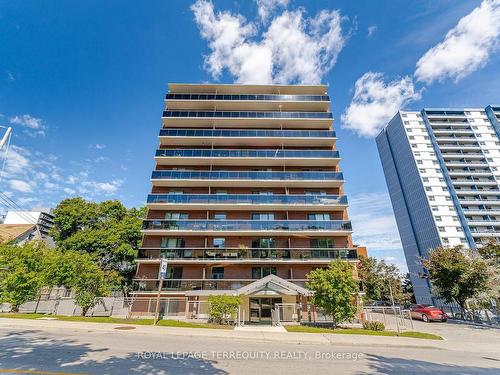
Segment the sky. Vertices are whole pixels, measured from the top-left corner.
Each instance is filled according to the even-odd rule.
[[[150,188],[150,177],[168,82],[277,83],[328,84],[340,152],[356,242],[367,246],[371,255],[397,265],[404,271],[406,266],[374,138],[379,131],[400,108],[418,110],[424,107],[484,107],[489,104],[500,104],[500,0],[342,1],[296,0],[196,1],[56,0],[19,2],[0,0],[0,125],[14,127],[5,169],[0,176],[0,190],[23,207],[44,206],[54,207],[63,198],[79,196],[94,200],[119,199],[130,207],[143,205]]]

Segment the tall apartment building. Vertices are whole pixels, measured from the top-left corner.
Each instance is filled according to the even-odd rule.
[[[160,258],[168,261],[166,277],[161,286],[161,296],[206,300],[210,294],[237,294],[243,296],[242,309],[247,321],[266,321],[271,319],[271,308],[277,303],[303,303],[309,294],[305,286],[306,274],[316,267],[326,267],[334,258],[357,262],[357,250],[351,241],[351,224],[348,218],[343,176],[339,168],[340,157],[335,148],[336,138],[333,128],[327,86],[283,85],[170,84],[155,157],[156,167],[152,174],[152,191],[147,200],[148,213],[143,225],[143,239],[136,276],[141,296],[157,296]]]
[[[439,246],[463,245],[475,249],[490,238],[500,239],[500,106],[490,106],[485,108],[453,109],[425,109],[420,112],[400,111],[379,135],[376,140],[400,235],[417,302],[422,303],[434,303],[425,271],[420,264],[420,258],[427,256],[429,249]]]

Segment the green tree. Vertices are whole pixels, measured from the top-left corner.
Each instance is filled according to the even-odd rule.
[[[350,320],[355,316],[357,310],[356,301],[356,294],[358,291],[358,284],[353,275],[354,268],[350,263],[342,261],[333,261],[327,269],[316,269],[307,274],[307,287],[313,292],[312,303],[324,310],[326,314],[332,316],[333,320],[333,326],[335,327],[340,323]]]
[[[228,318],[234,318],[235,316],[241,301],[239,296],[219,295],[212,295],[208,297],[209,307],[209,316],[210,320],[215,322],[219,324],[227,323]]]
[[[74,277],[72,281],[72,289],[74,293],[75,302],[82,308],[82,316],[85,316],[89,309],[93,307],[99,303],[99,298],[107,296],[110,294],[113,288],[119,285],[119,275],[114,271],[104,271],[95,263],[90,255],[86,254],[77,254],[73,260],[76,261]]]
[[[39,242],[28,242],[19,246],[6,243],[0,243],[0,302],[11,304],[12,310],[17,311],[22,304],[29,301],[34,300],[45,283],[44,270],[44,261],[47,251],[43,243]]]
[[[465,311],[467,299],[476,297],[487,288],[489,275],[484,271],[487,267],[487,263],[476,253],[460,245],[453,247],[439,247],[429,251],[429,255],[427,259],[422,259],[422,264],[429,272],[430,280],[432,284],[433,291],[447,302],[450,303],[454,301]]]
[[[480,301],[479,302],[485,307],[489,307],[491,300],[495,300],[497,305],[500,305],[500,243],[496,240],[492,239],[485,244],[485,245],[478,249],[479,254],[483,258],[487,265],[485,272],[488,276],[488,281],[486,290],[478,297]]]
[[[131,284],[135,271],[135,261],[141,239],[141,221],[145,213],[144,209],[138,210],[133,208],[128,210],[118,201],[105,201],[100,203],[88,202],[81,198],[71,198],[61,202],[54,210],[55,218],[52,233],[58,247],[64,251],[75,251],[93,255],[100,266],[104,271],[115,271],[123,278],[122,287],[126,290]]]
[[[371,302],[380,300],[385,301],[391,301],[391,292],[395,303],[403,304],[411,301],[411,295],[403,290],[403,282],[398,268],[394,265],[385,263],[383,260],[380,261],[373,257],[360,257],[360,261],[358,269],[358,273],[365,293],[365,297],[367,301]]]
[[[415,299],[413,285],[409,273],[406,273],[402,281],[402,292],[407,296],[408,300],[408,302],[413,303],[417,302],[416,301]]]

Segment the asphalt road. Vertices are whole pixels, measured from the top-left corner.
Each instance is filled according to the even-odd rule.
[[[95,329],[89,324],[86,328],[50,327],[41,325],[35,329],[19,323],[18,327],[0,325],[0,374],[162,374],[288,374],[444,374],[500,374],[500,348],[491,347],[484,352],[476,347],[468,349],[447,349],[426,346],[427,340],[418,340],[419,346],[391,345],[378,345],[358,343],[336,345],[305,343],[300,344],[260,339],[251,340],[238,338],[228,338],[171,334],[161,328],[153,332],[144,332],[139,329],[119,330],[112,328]],[[494,337],[498,333],[487,332]]]

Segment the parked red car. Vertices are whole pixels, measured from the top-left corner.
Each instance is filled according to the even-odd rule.
[[[410,314],[413,319],[419,319],[425,322],[436,321],[446,322],[448,318],[447,314],[442,310],[436,307],[431,305],[419,304],[411,304],[410,307]]]

